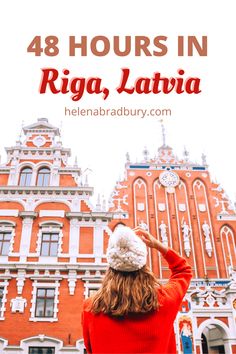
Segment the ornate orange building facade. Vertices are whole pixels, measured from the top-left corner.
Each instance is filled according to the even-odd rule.
[[[179,159],[174,154],[172,148],[165,144],[165,136],[163,136],[163,145],[159,148],[156,158],[150,158],[147,148],[143,152],[143,160],[139,163],[132,163],[128,153],[125,168],[125,178],[117,183],[110,200],[110,209],[115,215],[110,225],[112,229],[122,224],[132,227],[139,225],[148,230],[164,244],[173,248],[188,259],[192,266],[194,278],[177,317],[175,325],[178,353],[236,353],[236,278],[234,270],[236,266],[235,239],[236,231],[236,214],[234,209],[220,185],[212,182],[209,173],[205,155],[202,155],[202,164],[193,163],[189,159],[189,154],[185,149],[183,158]],[[157,252],[152,250],[149,254],[149,265],[161,281],[165,281],[169,275],[166,261]]]
[[[83,344],[81,324],[81,310],[83,300],[93,289],[97,289],[101,279],[101,273],[106,269],[104,256],[108,233],[108,223],[111,219],[111,213],[102,210],[102,206],[98,204],[95,208],[91,205],[90,198],[94,189],[88,186],[86,179],[77,165],[69,166],[67,162],[71,150],[63,148],[60,140],[59,129],[50,125],[44,117],[36,123],[24,128],[25,141],[7,149],[7,163],[0,166],[0,353],[31,353],[64,353],[83,353]]]
[[[192,265],[194,278],[178,314],[175,324],[178,353],[236,353],[236,259],[235,250],[236,216],[235,211],[221,187],[211,181],[205,156],[200,164],[192,163],[186,150],[182,159],[178,159],[164,141],[155,158],[150,158],[146,148],[141,163],[131,163],[128,153],[125,168],[125,179],[117,183],[111,197],[109,211],[99,202],[94,207],[90,200],[94,189],[88,185],[86,173],[82,173],[76,162],[73,166],[68,165],[70,150],[62,146],[59,129],[49,124],[48,119],[42,118],[34,124],[24,127],[25,140],[7,149],[7,162],[0,166],[0,353],[58,354],[63,353],[84,353],[81,325],[81,312],[83,299],[98,289],[106,266],[105,252],[110,233],[121,224],[133,227],[140,225],[148,230],[163,243],[172,247],[186,257]],[[157,252],[151,251],[149,255],[148,263],[162,283],[170,276],[167,265]]]

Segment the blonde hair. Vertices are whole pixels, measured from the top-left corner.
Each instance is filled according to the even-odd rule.
[[[113,316],[123,316],[132,313],[146,313],[158,309],[159,305],[157,295],[157,288],[159,284],[154,275],[147,266],[145,266],[139,270],[130,272],[117,271],[111,268],[107,270],[100,289],[98,291],[92,298],[91,306],[90,310],[94,313],[97,314],[101,312]]]

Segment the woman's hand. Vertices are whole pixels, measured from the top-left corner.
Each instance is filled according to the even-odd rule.
[[[148,247],[153,248],[157,248],[157,240],[147,231],[138,226],[139,227],[137,227],[133,229],[137,236],[139,236]]]
[[[167,247],[166,247],[154,237],[147,231],[138,226],[139,227],[137,227],[133,229],[137,236],[139,236],[146,245],[151,248],[155,248],[159,251],[165,255],[168,249]]]

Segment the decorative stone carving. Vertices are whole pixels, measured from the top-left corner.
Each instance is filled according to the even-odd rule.
[[[25,280],[25,274],[26,274],[25,270],[21,269],[19,269],[18,272],[17,279],[16,277],[17,285],[17,294],[20,295],[22,294]]]
[[[212,245],[210,237],[210,226],[207,224],[206,219],[202,225],[202,229],[205,237],[205,248],[208,255],[210,258],[212,255]]]
[[[186,221],[183,220],[181,226],[183,235],[184,249],[186,256],[189,257],[191,252],[190,237],[191,231],[192,231],[189,225],[187,225]]]
[[[127,185],[124,185],[119,182],[121,181],[117,181],[116,185],[116,189],[120,190],[121,189],[127,189],[128,188]],[[118,193],[119,195],[119,192]]]
[[[145,230],[148,230],[148,226],[142,219],[139,224],[140,227]]]
[[[199,211],[201,212],[205,212],[206,210],[206,205],[204,204],[198,204]]]
[[[229,214],[227,210],[226,210],[228,207],[230,203],[230,201],[228,200],[221,200],[217,197],[213,197],[213,200],[214,198],[216,202],[215,205],[216,208],[220,206],[221,208],[220,214]]]
[[[33,139],[33,143],[36,147],[40,148],[39,147],[43,146],[46,142],[46,140],[44,136],[39,135],[37,136]]]
[[[228,270],[229,276],[231,280],[236,282],[236,270],[235,272],[233,268],[231,264],[228,268]]]
[[[160,226],[159,224],[159,227],[161,236],[161,240],[164,246],[168,247],[168,243],[167,230],[167,226],[162,219]]]
[[[235,291],[236,289],[236,272],[233,268],[231,264],[228,268],[228,273],[231,280],[228,287],[230,287],[228,288]]]
[[[179,211],[184,212],[186,211],[186,204],[185,203],[181,203],[180,205],[179,203]]]
[[[140,211],[144,211],[145,210],[145,206],[144,203],[137,203],[137,210]]]
[[[165,211],[166,208],[165,203],[158,203],[158,210],[161,211]]]
[[[192,296],[193,303],[193,307],[198,308],[203,308],[205,307],[209,309],[209,308],[216,309],[217,307],[224,308],[230,305],[227,302],[227,298],[225,294],[225,290],[221,291],[213,290],[209,285],[204,289],[202,290],[198,288],[196,293]]]
[[[121,203],[125,205],[128,205],[128,200],[127,202],[128,196],[128,194],[124,195],[124,196],[119,198],[119,197],[116,198],[113,196],[112,202],[117,202],[116,206],[117,206],[116,210],[114,211],[118,212],[122,212],[124,211],[121,206]],[[117,191],[117,194],[114,195],[119,195]]]
[[[27,303],[26,299],[25,299],[21,297],[17,297],[13,299],[11,299],[11,303],[10,304],[12,313],[17,313],[15,312],[24,313],[24,310],[27,305]]]
[[[75,291],[76,284],[77,280],[77,274],[76,270],[69,270],[68,278],[68,282],[69,290],[70,295],[74,295]]]

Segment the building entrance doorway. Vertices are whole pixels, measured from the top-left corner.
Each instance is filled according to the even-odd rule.
[[[205,327],[202,333],[201,338],[202,354],[226,354],[225,346],[224,342],[226,338],[226,334],[223,328],[218,325],[213,324]]]

